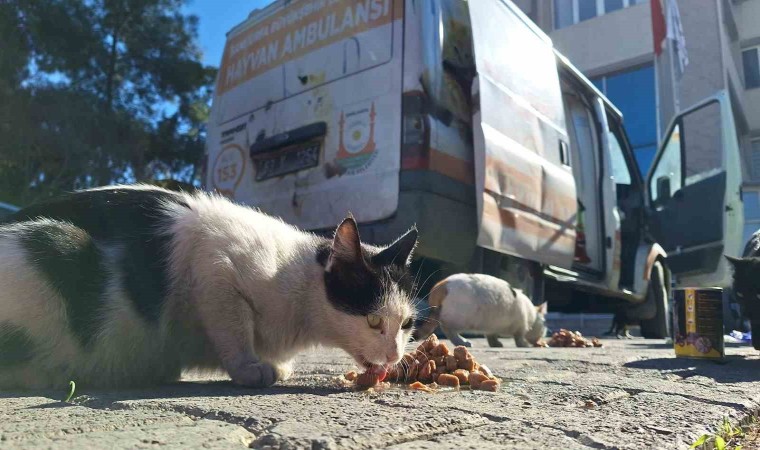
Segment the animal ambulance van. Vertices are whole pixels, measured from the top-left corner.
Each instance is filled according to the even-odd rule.
[[[526,291],[536,304],[548,303],[556,311],[626,306],[629,317],[640,319],[644,336],[661,338],[669,334],[668,292],[672,273],[689,281],[711,276],[717,284],[729,280],[722,254],[739,255],[742,213],[738,192],[738,146],[735,134],[718,132],[718,141],[699,140],[702,130],[733,129],[729,97],[722,92],[676,117],[647,180],[640,175],[618,111],[570,62],[554,50],[550,39],[508,0],[279,0],[257,11],[229,32],[218,78],[208,129],[206,187],[305,229],[327,234],[350,212],[358,219],[363,241],[385,244],[416,223],[421,235],[414,268],[425,287],[454,272],[480,272],[500,276]],[[689,148],[713,144],[717,158],[691,161]]]

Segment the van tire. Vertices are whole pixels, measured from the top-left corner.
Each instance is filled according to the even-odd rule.
[[[670,337],[670,319],[668,299],[668,289],[666,285],[665,269],[660,261],[656,261],[653,265],[650,275],[650,281],[647,292],[647,301],[653,301],[656,308],[656,314],[650,319],[641,321],[641,332],[642,336],[648,339],[662,339]]]

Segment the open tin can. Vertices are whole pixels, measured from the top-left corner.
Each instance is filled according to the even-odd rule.
[[[674,307],[674,349],[677,357],[722,360],[725,356],[723,317],[723,290],[719,288],[684,288],[673,290]]]

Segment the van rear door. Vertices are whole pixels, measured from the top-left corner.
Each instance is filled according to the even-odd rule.
[[[208,186],[240,202],[255,206],[305,229],[322,229],[335,226],[350,210],[360,222],[380,220],[395,214],[398,202],[401,129],[403,9],[403,0],[299,1],[279,0],[262,10],[254,12],[248,20],[229,33],[217,82],[208,135]]]
[[[500,0],[468,1],[472,26],[477,74],[473,89],[475,111],[473,115],[474,153],[479,221],[478,246],[567,269],[572,267],[575,248],[577,203],[575,182],[572,174],[559,77],[551,42],[512,2]]]
[[[683,281],[683,277],[695,277],[690,282],[695,285],[726,286],[730,277],[723,254],[736,255],[741,245],[743,210],[740,196],[741,184],[739,149],[730,102],[727,94],[723,92],[684,111],[673,120],[647,178],[648,195],[650,214],[649,227],[652,234],[668,254],[668,267]]]

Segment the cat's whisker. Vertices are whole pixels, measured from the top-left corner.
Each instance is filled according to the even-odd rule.
[[[420,291],[431,277],[435,275],[442,270],[440,268],[429,275],[428,276],[423,283],[422,283],[417,291],[414,296],[416,299],[417,295],[416,294]],[[431,294],[429,293],[423,298],[426,299]]]
[[[418,270],[413,283],[413,298],[417,296],[421,287],[419,283],[420,277],[422,274],[423,264],[421,264],[419,269]]]
[[[422,273],[422,270],[424,266],[424,258],[421,262],[413,281],[413,288],[412,290],[414,291],[418,289],[418,284],[419,278]],[[413,295],[413,298],[417,296]]]

